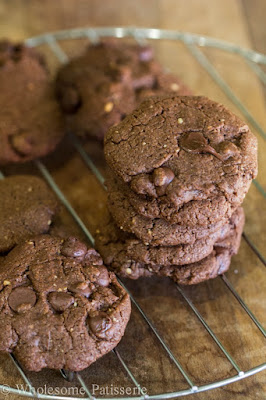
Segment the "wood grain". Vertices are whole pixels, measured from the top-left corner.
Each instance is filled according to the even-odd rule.
[[[110,0],[106,2],[82,0],[1,0],[0,5],[0,35],[16,39],[22,39],[44,32],[81,26],[130,25],[176,29],[204,34],[237,43],[248,48],[255,44],[255,37],[262,37],[264,29],[263,13],[258,11],[263,1],[207,0],[134,0]],[[231,365],[188,306],[173,284],[167,280],[151,279],[125,282],[168,345],[196,384],[201,385],[236,374]],[[201,285],[184,289],[225,347],[244,371],[264,361],[262,336],[225,286],[221,278]],[[185,389],[187,384],[175,365],[170,360],[154,335],[143,320],[134,306],[132,317],[125,336],[117,348],[141,385],[147,387],[149,394]],[[106,212],[106,194],[95,178],[66,140],[56,153],[44,160],[56,181],[87,226],[93,234]],[[265,105],[261,85],[241,59],[220,52],[206,50],[205,53],[244,103],[265,128]],[[265,280],[261,263],[243,240],[240,251],[233,261],[227,276],[258,318],[265,322]],[[234,112],[238,111],[194,59],[184,46],[163,42],[155,44],[158,58],[169,68],[178,73],[197,94],[205,94],[228,105]],[[265,374],[262,373],[219,389],[191,396],[197,400],[263,400],[266,391]],[[114,354],[110,353],[81,374],[87,384],[133,386]],[[265,256],[265,216],[262,197],[253,184],[245,202],[247,220],[245,229]],[[55,371],[44,371],[38,374],[29,374],[35,387],[50,386],[70,386]],[[21,381],[7,357],[1,356],[0,382],[7,383],[12,386]],[[87,143],[86,149],[103,173],[105,168],[101,149],[97,144]],[[259,137],[260,151],[260,169],[259,182],[266,187],[265,143]],[[5,168],[5,174],[20,173],[39,173],[31,163],[18,168]],[[83,236],[66,211],[62,210],[62,218],[76,234]],[[83,43],[75,47],[64,44],[67,51],[78,54]],[[56,67],[56,61],[48,51],[51,67]],[[11,395],[7,398],[14,400],[18,398]]]

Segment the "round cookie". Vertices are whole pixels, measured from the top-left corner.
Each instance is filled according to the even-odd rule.
[[[162,218],[148,218],[142,215],[142,209],[146,214],[150,207],[147,201],[147,207],[137,207],[141,204],[136,194],[132,191],[121,181],[118,183],[114,176],[111,178],[110,173],[106,183],[108,190],[108,208],[116,224],[123,230],[127,232],[132,233],[138,238],[144,242],[154,246],[162,245],[163,246],[171,246],[188,243],[192,244],[197,240],[215,234],[219,228],[229,220],[222,213],[217,222],[208,224],[208,219],[206,227],[197,226],[196,221],[193,226],[182,224],[182,218],[188,220],[188,215],[184,216],[184,212],[181,211],[181,224],[169,222]],[[132,207],[131,201],[136,206]],[[194,222],[193,217],[190,222]]]
[[[222,219],[215,224],[210,225],[205,228],[194,226],[196,227],[191,227],[178,224],[172,224],[163,219],[151,219],[139,215],[122,192],[118,192],[113,190],[108,192],[108,207],[116,224],[123,230],[134,235],[145,243],[148,243],[153,246],[174,246],[182,243],[184,244],[193,243],[198,240],[213,234],[226,222]]]
[[[3,40],[0,44],[0,85],[1,89],[0,96],[0,165],[11,163],[28,161],[45,155],[54,150],[56,146],[62,138],[64,134],[63,123],[60,109],[54,97],[52,85],[48,80],[48,75],[42,59],[34,50],[26,48],[23,44],[14,45]]]
[[[59,207],[58,202],[52,191],[51,191],[43,180],[37,177],[29,175],[14,175],[6,178],[0,181],[0,253],[7,252],[17,244],[29,238],[34,235],[48,232],[55,214]]]
[[[237,224],[227,237],[222,240],[215,243],[213,250],[208,256],[197,262],[184,265],[168,265],[168,266],[148,264],[127,259],[120,259],[116,256],[111,257],[104,247],[99,248],[106,264],[110,263],[110,268],[122,277],[126,277],[132,279],[137,279],[141,277],[151,277],[155,275],[163,277],[169,277],[178,283],[185,285],[197,284],[206,280],[215,278],[217,276],[226,272],[230,266],[231,258],[234,255],[238,252],[239,247],[244,224],[244,217],[243,210],[239,208],[239,218]]]
[[[56,81],[56,87],[58,99],[63,111],[66,116],[66,123],[69,130],[74,133],[82,137],[91,137],[102,140],[109,127],[118,123],[130,112],[135,108],[135,97],[134,86],[139,87],[140,84],[144,84],[151,85],[153,80],[152,74],[149,70],[151,54],[151,49],[146,47],[125,45],[123,42],[107,40],[98,44],[88,46],[85,54],[72,60],[60,69]]]
[[[102,141],[107,130],[112,126],[117,124],[139,104],[140,100],[147,96],[171,90],[185,95],[188,91],[179,79],[169,74],[165,74],[160,64],[153,59],[153,50],[148,46],[133,45],[118,39],[109,39],[88,47],[86,52],[81,56],[74,59],[60,69],[56,82],[56,89],[59,102],[66,117],[66,122],[68,130],[82,137],[92,137]]]
[[[114,174],[109,174],[108,184],[111,192],[119,190],[122,196],[127,198],[137,213],[144,217],[152,219],[163,219],[171,224],[175,223],[185,227],[206,229],[211,225],[219,223],[219,221],[223,221],[223,223],[230,217],[236,208],[222,195],[210,197],[206,199],[189,201],[182,206],[176,207],[169,203],[165,197],[154,198],[149,196],[136,194],[127,183],[125,183],[120,179],[115,177]]]
[[[0,277],[0,312],[2,324],[0,335],[0,351],[14,354],[23,367],[32,371],[39,371],[44,368],[59,369],[63,368],[73,371],[78,371],[82,370],[115,347],[121,339],[130,316],[130,301],[129,296],[116,280],[114,273],[108,271],[102,264],[102,259],[94,249],[88,249],[85,244],[72,237],[65,240],[47,235],[41,235],[17,246],[8,255],[1,264]]]
[[[133,235],[127,234],[117,228],[113,221],[111,220],[101,228],[96,238],[96,247],[102,256],[107,265],[111,265],[114,263],[120,263],[137,262],[150,265],[161,265],[165,266],[176,265],[183,265],[197,262],[206,257],[212,252],[216,243],[221,241],[233,233],[238,226],[243,225],[244,217],[243,209],[239,208],[232,216],[228,223],[222,226],[218,231],[207,237],[198,240],[191,244],[181,244],[174,246],[159,246],[155,247],[142,242]]]
[[[229,218],[234,209],[241,204],[252,180],[257,175],[257,140],[246,125],[242,121],[223,106],[204,97],[196,96],[168,96],[161,98],[150,98],[144,101],[137,110],[127,117],[118,125],[110,129],[105,138],[105,156],[108,164],[115,174],[120,176],[130,186],[131,190],[138,194],[137,199],[143,200],[143,208],[149,208],[148,213],[144,210],[142,214],[151,217],[161,217],[181,224],[180,211],[191,211],[188,220],[182,223],[193,225],[191,219],[194,215],[197,225],[205,225],[209,223],[215,223],[224,213]]]

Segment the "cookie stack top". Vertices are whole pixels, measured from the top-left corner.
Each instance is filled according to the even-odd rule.
[[[211,222],[215,222],[224,214],[230,216],[235,208],[241,204],[252,180],[257,175],[257,140],[246,125],[236,116],[223,106],[204,97],[199,96],[170,96],[163,98],[151,98],[144,101],[138,109],[129,116],[117,127],[112,127],[107,134],[105,142],[105,156],[108,164],[114,173],[127,183],[131,191],[144,197],[138,197],[136,202],[143,207],[143,215],[162,218],[185,225],[207,225]],[[154,210],[145,206],[151,198],[154,205]]]

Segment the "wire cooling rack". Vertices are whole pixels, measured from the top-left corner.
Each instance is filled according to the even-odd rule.
[[[177,41],[182,42],[196,60],[207,72],[224,93],[235,105],[264,140],[266,135],[260,125],[226,82],[199,47],[211,47],[236,54],[243,58],[252,70],[265,85],[266,75],[258,64],[266,64],[266,56],[248,49],[244,49],[238,46],[204,36],[174,31],[155,29],[112,27],[110,28],[92,28],[65,30],[33,37],[26,40],[26,44],[31,47],[37,47],[43,45],[47,45],[62,64],[68,61],[68,56],[59,44],[61,40],[71,40],[88,38],[92,42],[96,42],[101,37],[115,37],[119,38],[130,37],[141,43],[147,39]],[[113,352],[121,364],[125,372],[135,387],[139,389],[138,396],[128,397],[134,400],[143,399],[170,399],[186,395],[190,395],[217,388],[248,377],[266,369],[266,363],[255,365],[252,369],[244,370],[239,366],[230,353],[215,334],[185,291],[181,286],[176,285],[177,290],[191,311],[198,319],[208,333],[210,338],[225,356],[235,373],[227,378],[204,385],[197,386],[185,368],[174,354],[149,317],[144,311],[134,296],[129,292],[133,304],[149,329],[150,333],[156,338],[166,355],[182,375],[187,384],[188,388],[167,393],[144,393],[141,384],[125,361],[117,348]],[[73,373],[61,370],[62,377],[70,381],[75,378],[84,391],[85,397],[62,396],[37,393],[25,371],[21,367],[13,355],[9,355],[25,383],[27,390],[22,390],[2,384],[0,386],[0,392],[7,393],[33,398],[60,400],[70,399],[75,400],[82,398],[90,400],[95,399],[80,373]],[[42,161],[36,160],[34,164],[84,233],[91,244],[94,245],[94,238],[88,229],[55,181],[47,168]],[[235,289],[233,285],[224,274],[220,278],[225,286],[231,293],[262,335],[266,337],[265,329]],[[78,139],[72,135],[69,138],[71,144],[78,153],[88,168],[94,173],[100,184],[104,188],[104,178]],[[262,263],[266,265],[265,259],[248,235],[244,233],[243,238]],[[253,183],[258,191],[265,197],[265,191],[258,181],[254,180]],[[4,180],[4,175],[0,170],[0,178]],[[121,281],[119,282],[128,290]],[[111,399],[115,399],[114,395]]]

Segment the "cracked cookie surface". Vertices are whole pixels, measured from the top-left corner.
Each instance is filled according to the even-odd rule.
[[[17,244],[35,235],[48,232],[54,217],[59,208],[58,202],[55,196],[43,180],[37,177],[29,175],[15,175],[6,178],[0,181],[0,254],[8,251]]]
[[[66,118],[68,130],[82,137],[91,137],[102,141],[107,130],[121,121],[128,113],[132,112],[137,105],[144,97],[169,91],[185,95],[190,92],[181,81],[173,75],[164,73],[162,68],[158,62],[154,61],[152,48],[148,46],[133,45],[118,39],[109,39],[89,46],[84,54],[72,60],[60,69],[56,82],[56,89],[59,102]]]
[[[0,270],[0,313],[2,324],[2,328],[0,332],[0,352],[13,352],[21,364],[28,370],[39,371],[44,368],[59,369],[64,368],[74,371],[79,371],[85,368],[115,347],[122,337],[130,315],[130,297],[118,283],[113,272],[108,271],[103,264],[100,255],[93,249],[88,249],[86,245],[73,237],[66,239],[57,238],[49,235],[41,235],[17,246],[1,261]]]
[[[122,195],[129,199],[130,203],[139,215],[151,219],[163,219],[167,222],[172,223],[176,223],[185,227],[206,229],[211,225],[216,224],[220,221],[229,218],[237,207],[236,205],[229,202],[223,195],[211,196],[208,198],[200,200],[192,200],[185,202],[180,206],[176,206],[165,197],[153,198],[148,196],[136,194],[126,183],[120,181],[119,185]],[[112,180],[110,186],[114,186]]]
[[[1,89],[0,98],[0,165],[11,163],[22,162],[34,159],[45,155],[52,151],[63,137],[64,131],[62,117],[59,107],[54,97],[52,84],[49,81],[47,72],[42,57],[35,51],[20,44],[15,45],[7,41],[0,41],[0,85]]]
[[[143,249],[144,245],[129,235],[120,232],[112,226],[107,228],[99,233],[96,239],[96,247],[101,254],[106,265],[109,265],[111,269],[121,276],[133,279],[137,279],[142,276],[150,277],[154,275],[163,276],[167,276],[179,283],[184,284],[194,284],[199,283],[205,280],[214,278],[218,275],[223,273],[229,268],[232,255],[236,254],[240,244],[244,223],[244,213],[241,207],[232,216],[229,226],[220,232],[220,237],[213,244],[210,253],[195,262],[189,262],[181,266],[179,262],[173,263],[178,260],[177,253],[174,254],[172,265],[170,262],[171,251],[176,247],[166,247],[159,250],[165,249],[166,258],[160,261],[166,261],[164,266],[162,263],[156,263],[156,258],[149,257],[145,254]],[[146,253],[150,249],[146,247]]]
[[[130,201],[140,214],[150,218],[164,218],[173,222],[194,225],[206,225],[216,222],[223,215],[230,217],[232,213],[242,202],[252,180],[257,175],[257,140],[244,123],[222,105],[201,96],[171,96],[151,98],[144,101],[137,110],[127,117],[118,125],[109,130],[105,139],[105,155],[107,163],[114,173],[124,181],[130,193]],[[187,213],[188,219],[183,220]]]

